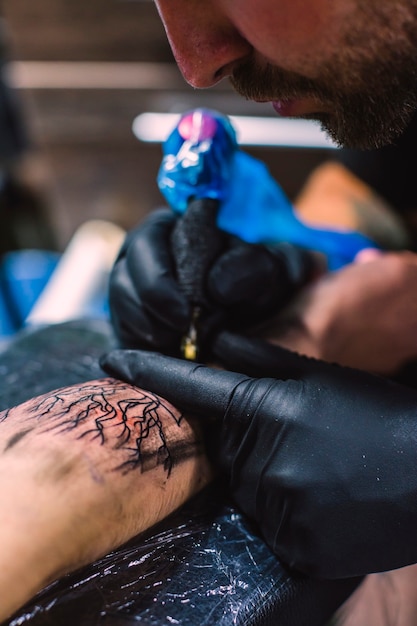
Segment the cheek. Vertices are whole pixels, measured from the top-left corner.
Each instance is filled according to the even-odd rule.
[[[333,5],[335,1],[323,0],[234,0],[225,0],[226,9],[229,17],[242,35],[253,47],[258,54],[284,69],[296,71],[301,71],[304,63],[311,64],[315,60],[319,61],[331,47],[330,42],[336,38],[337,22]],[[314,50],[314,59],[312,59],[312,50]]]

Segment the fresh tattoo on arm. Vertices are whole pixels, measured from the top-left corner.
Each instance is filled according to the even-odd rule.
[[[4,441],[2,453],[6,454],[17,445],[24,445],[28,438],[36,437],[48,432],[57,436],[66,436],[70,445],[71,439],[84,440],[88,446],[105,447],[112,450],[108,469],[124,473],[137,469],[143,472],[161,465],[169,477],[174,466],[190,457],[204,453],[201,439],[184,419],[184,415],[157,396],[117,380],[107,378],[76,386],[62,388],[26,402],[24,413],[20,407],[0,412],[0,425],[15,429]]]
[[[0,492],[1,512],[0,535],[0,622],[51,581],[106,554],[168,515],[206,485],[214,476],[205,452],[199,424],[156,395],[110,377],[55,390],[0,413]]]

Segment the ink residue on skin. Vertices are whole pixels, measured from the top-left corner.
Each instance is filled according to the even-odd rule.
[[[6,452],[12,448],[18,443],[28,434],[33,430],[32,428],[28,428],[28,429],[23,430],[16,433],[8,440],[4,449],[4,452]]]

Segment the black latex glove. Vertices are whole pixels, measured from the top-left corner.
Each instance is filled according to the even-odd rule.
[[[152,349],[178,355],[181,339],[188,328],[191,311],[189,304],[179,288],[175,275],[175,262],[171,253],[170,238],[176,219],[172,211],[161,209],[150,214],[139,227],[129,232],[111,272],[109,284],[109,301],[111,318],[116,334],[124,346]]]
[[[161,209],[154,212],[136,229],[129,233],[113,268],[110,278],[109,296],[111,317],[117,335],[123,346],[149,349],[179,356],[181,339],[190,326],[191,309],[176,279],[176,268],[171,247],[171,234],[177,219],[169,209]],[[213,264],[207,278],[206,291],[208,306],[203,315],[199,338],[201,342],[210,345],[209,339],[215,329],[222,327],[237,330],[265,321],[280,309],[300,287],[308,281],[317,268],[317,257],[311,253],[287,243],[273,246],[250,245],[230,236],[225,251]]]
[[[260,360],[260,371],[274,369],[276,378],[251,378],[242,374],[218,370],[152,353],[116,350],[103,358],[102,367],[110,374],[159,394],[183,410],[208,418],[218,418],[222,424],[218,453],[221,466],[228,475],[232,494],[238,506],[258,525],[267,543],[283,562],[310,575],[326,578],[350,577],[405,566],[417,561],[417,392],[372,375],[306,358],[259,341],[228,336],[226,351],[234,348],[244,370],[253,370],[255,358]]]

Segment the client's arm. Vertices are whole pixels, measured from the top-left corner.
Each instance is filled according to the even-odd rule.
[[[0,488],[1,510],[0,543],[0,622],[6,618],[49,582],[66,573],[94,560],[115,548],[169,514],[210,480],[211,472],[196,423],[157,396],[111,378],[107,378],[57,390],[0,413]]]
[[[417,254],[409,252],[378,254],[366,262],[357,262],[322,277],[298,294],[288,308],[280,314],[273,324],[264,329],[263,337],[291,350],[343,365],[387,375],[395,374],[409,361],[417,359],[417,299],[415,295],[415,287],[417,279]]]

